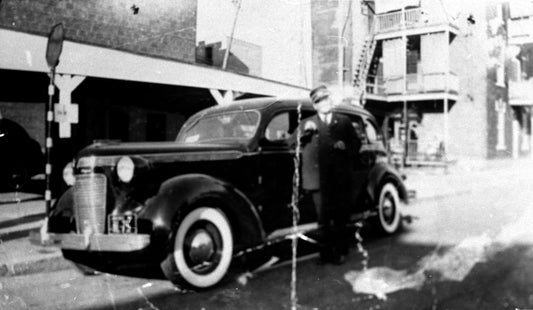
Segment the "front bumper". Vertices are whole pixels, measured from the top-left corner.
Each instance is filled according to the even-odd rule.
[[[150,235],[146,234],[96,234],[88,235],[69,233],[65,233],[61,234],[57,233],[44,233],[40,232],[32,235],[31,238],[32,243],[54,246],[64,249],[73,250],[79,250],[105,252],[130,252],[145,249],[150,243]]]

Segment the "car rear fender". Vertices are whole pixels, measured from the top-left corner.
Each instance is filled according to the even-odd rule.
[[[230,222],[236,238],[235,250],[258,244],[265,239],[265,234],[258,214],[254,206],[245,195],[225,182],[204,174],[189,174],[170,178],[162,184],[157,195],[149,199],[146,204],[146,208],[141,212],[140,217],[145,218],[150,218],[154,224],[154,233],[166,235],[167,241],[171,241],[175,229],[183,215],[196,207],[209,205],[217,207],[224,211]]]
[[[405,203],[408,203],[408,195],[407,190],[405,186],[399,173],[394,169],[389,166],[385,163],[377,163],[371,170],[368,177],[368,181],[366,189],[367,193],[372,201],[376,202],[377,197],[379,188],[384,182],[389,181],[395,185],[398,190],[400,199]]]

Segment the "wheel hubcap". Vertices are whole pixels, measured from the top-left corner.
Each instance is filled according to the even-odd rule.
[[[387,193],[384,200],[382,208],[382,211],[384,219],[387,223],[391,223],[393,221],[394,217],[395,206],[393,200],[390,196],[391,195]]]
[[[222,242],[221,235],[214,225],[208,222],[200,222],[187,233],[184,245],[186,263],[193,271],[199,274],[206,274],[213,270],[217,267],[221,260]]]
[[[214,245],[213,240],[209,234],[204,230],[200,230],[195,233],[190,244],[190,248],[189,257],[193,264],[200,264],[210,259],[214,252]]]

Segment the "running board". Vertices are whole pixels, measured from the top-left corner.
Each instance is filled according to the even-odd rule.
[[[296,238],[312,243],[317,243],[317,241],[304,235],[310,232],[319,230],[319,226],[317,222],[313,222],[296,226],[295,228],[291,227],[276,230],[271,233],[266,239],[264,243],[246,249],[238,252],[234,254],[234,258],[239,257],[245,254],[260,250],[271,245],[279,243],[287,240],[291,240]],[[353,227],[357,225],[357,223],[370,217],[377,215],[377,211],[365,211],[365,212],[352,215],[350,219],[350,223],[347,224],[348,227]]]
[[[278,238],[291,239],[291,235],[295,235],[303,234],[320,229],[317,222],[316,222],[306,224],[298,225],[295,230],[293,227],[289,227],[277,230],[271,233],[267,238],[267,242]],[[377,211],[365,211],[365,212],[352,215],[350,219],[349,227],[353,226],[355,222],[365,220],[370,217],[377,215]]]

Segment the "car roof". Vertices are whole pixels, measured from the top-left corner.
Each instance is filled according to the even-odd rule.
[[[301,103],[303,107],[312,108],[312,105],[309,98],[290,98],[268,97],[264,97],[260,98],[237,100],[225,105],[219,105],[208,108],[204,110],[200,113],[202,116],[208,114],[215,114],[243,110],[252,110],[275,109],[295,107],[295,108]],[[333,110],[338,112],[364,114],[363,115],[371,116],[371,113],[362,107],[353,104],[341,103],[342,104],[335,105]]]

